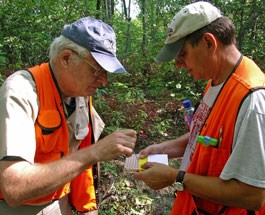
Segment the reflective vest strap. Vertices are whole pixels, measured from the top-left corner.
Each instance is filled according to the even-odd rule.
[[[99,193],[100,181],[100,162],[97,162],[99,163],[93,165],[93,173],[94,185],[96,196],[97,203],[100,204],[101,201]],[[93,135],[94,134],[93,129],[93,99],[91,95],[89,98],[89,106],[90,122],[92,123],[90,123],[92,134],[91,138],[91,143],[94,144],[95,139]]]
[[[92,96],[89,96],[89,111],[91,121],[93,118],[92,112],[93,106],[93,101]],[[91,122],[91,124],[92,124],[92,123]]]
[[[95,141],[93,129],[93,110],[92,112],[93,108],[93,101],[92,96],[89,96],[89,122],[90,126],[89,124],[89,129],[91,132],[91,144],[94,144]]]

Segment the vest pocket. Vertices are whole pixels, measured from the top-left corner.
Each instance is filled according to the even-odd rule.
[[[225,149],[216,148],[212,147],[208,147],[211,152],[209,167],[208,171],[208,175],[211,176],[219,176],[221,173],[225,164],[227,161],[230,155],[230,151]]]
[[[204,176],[214,176],[219,177],[220,174],[222,170],[230,155],[230,151],[226,149],[213,147],[211,146],[207,146],[200,144],[199,144],[192,159],[191,163],[188,169],[188,172],[190,172],[198,174]]]
[[[61,119],[60,113],[56,110],[40,110],[36,123],[37,124],[36,128],[37,148],[38,153],[51,153],[49,152],[57,153],[56,151],[58,151],[59,155],[58,153],[58,158],[60,158],[60,150],[57,149],[59,135],[58,133],[60,129],[59,130],[57,129],[61,127],[62,120]]]
[[[40,128],[41,128],[43,136],[44,135],[49,134],[53,132],[53,131],[61,126],[61,118],[60,113],[56,110],[40,110],[39,113],[37,120],[37,123]]]

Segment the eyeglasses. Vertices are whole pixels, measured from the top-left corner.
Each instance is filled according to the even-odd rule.
[[[99,76],[107,73],[107,71],[102,68],[96,68],[95,65],[93,65],[84,57],[80,55],[80,54],[73,50],[70,50],[77,55],[79,57],[85,61],[89,66],[93,68],[94,72],[94,74],[93,72],[94,76]]]
[[[94,74],[93,72],[94,76],[98,76],[102,75],[106,73],[106,72],[107,71],[102,68],[97,68],[93,65],[85,58],[81,56],[78,57],[80,57],[91,67],[95,70]]]

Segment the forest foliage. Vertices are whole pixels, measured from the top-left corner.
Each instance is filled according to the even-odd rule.
[[[178,136],[185,132],[185,125],[182,119],[182,114],[179,110],[183,99],[191,99],[194,104],[198,102],[201,97],[205,81],[196,82],[183,70],[176,70],[173,63],[156,64],[154,58],[162,46],[166,37],[167,25],[175,14],[182,6],[196,1],[180,0],[63,0],[58,1],[50,0],[1,0],[0,5],[0,82],[16,70],[49,61],[48,56],[49,45],[54,38],[60,35],[63,26],[85,16],[90,16],[98,18],[108,23],[114,28],[117,38],[117,56],[130,74],[124,75],[109,75],[109,83],[108,87],[100,89],[94,99],[98,111],[106,123],[105,135],[119,128],[134,128],[138,133],[137,150],[149,144]],[[219,7],[224,14],[234,21],[237,32],[238,49],[245,55],[253,59],[265,71],[265,2],[261,0],[215,0],[211,2]],[[138,186],[133,181],[124,180],[117,182],[116,172],[120,172],[119,161],[115,163],[104,164],[102,170],[105,177],[117,184],[105,190],[111,190],[114,186],[115,194],[110,197],[108,193],[104,193],[104,198],[109,200],[102,205],[102,215],[111,206],[111,214],[141,214],[144,209],[146,215],[154,209],[151,204],[154,200],[154,194],[150,197],[132,186]],[[122,188],[128,197],[134,193],[138,198],[137,202],[126,205],[119,193]],[[119,212],[125,209],[127,213]]]
[[[64,24],[70,23],[83,16],[90,16],[98,18],[108,23],[114,28],[117,38],[118,57],[128,71],[130,75],[110,75],[109,87],[99,90],[95,100],[102,115],[107,117],[107,132],[124,127],[131,127],[139,131],[165,133],[172,122],[163,119],[154,126],[155,132],[146,127],[146,119],[150,117],[148,110],[159,103],[163,112],[162,104],[176,109],[184,98],[190,98],[195,104],[201,96],[204,82],[196,82],[183,70],[175,70],[173,63],[156,64],[154,58],[162,46],[166,36],[167,25],[178,10],[183,6],[194,1],[181,0],[177,1],[171,0],[96,0],[91,1],[85,0],[63,0],[59,1],[47,0],[26,1],[18,0],[1,0],[0,5],[0,67],[1,75],[0,80],[3,81],[6,76],[19,69],[35,65],[48,60],[48,53],[49,45],[54,38],[59,36]],[[265,36],[264,32],[265,8],[264,0],[216,0],[211,3],[219,7],[224,14],[233,20],[237,30],[239,49],[247,56],[254,59],[264,71],[265,65]],[[128,109],[135,109],[132,114],[124,112]]]

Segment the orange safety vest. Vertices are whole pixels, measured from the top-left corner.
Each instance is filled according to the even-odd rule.
[[[252,91],[259,88],[264,88],[265,84],[264,73],[259,69],[255,63],[248,58],[244,57],[236,70],[229,78],[224,85],[216,100],[210,113],[201,131],[200,135],[205,136],[209,136],[218,139],[219,137],[219,132],[222,126],[223,133],[221,145],[217,148],[197,143],[193,157],[189,166],[187,172],[196,174],[198,175],[219,177],[231,153],[235,125],[238,112],[245,97]],[[209,214],[213,215],[217,214],[230,215],[244,215],[248,213],[247,209],[228,207],[200,198],[193,196],[188,191],[178,192],[170,215],[182,215],[201,214],[200,211],[204,214]],[[255,213],[258,214],[265,214],[265,204],[263,210]],[[205,93],[212,82],[209,81]]]
[[[36,149],[34,161],[36,163],[45,163],[55,161],[68,154],[69,154],[69,143],[67,123],[62,100],[60,94],[53,78],[51,70],[48,63],[44,63],[39,66],[36,66],[28,69],[32,75],[34,80],[35,80],[37,92],[40,104],[39,111],[35,124],[36,144]],[[56,191],[47,195],[24,202],[23,205],[29,205],[44,204],[61,198],[68,194],[71,203],[77,211],[83,212],[97,209],[97,207],[93,177],[92,167],[88,167],[87,169],[71,181]],[[89,123],[89,133],[81,143],[79,148],[83,148],[91,145],[92,135],[92,127]],[[90,111],[92,106],[90,99]],[[0,198],[4,198],[0,192]]]

